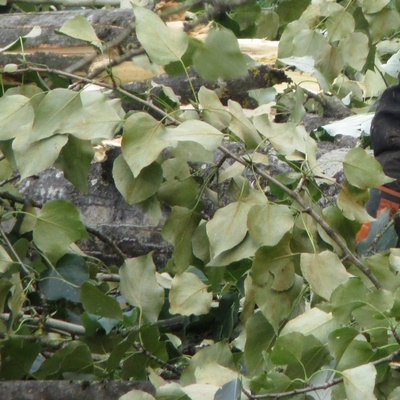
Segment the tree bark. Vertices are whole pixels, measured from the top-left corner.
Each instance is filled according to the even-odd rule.
[[[119,382],[110,381],[98,382],[76,381],[4,381],[0,383],[0,399],[7,399],[30,400],[90,400],[94,399],[101,400],[116,400],[121,396],[134,389],[143,391],[155,395],[154,387],[149,382],[127,382],[123,381]]]

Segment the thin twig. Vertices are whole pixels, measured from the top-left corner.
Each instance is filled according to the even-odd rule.
[[[99,231],[93,228],[86,226],[86,230],[91,234],[99,239],[106,244],[113,248],[114,251],[118,256],[121,263],[127,258],[127,255],[119,248],[115,242],[110,239],[110,238]]]
[[[333,380],[325,384],[314,386],[309,386],[304,388],[291,390],[291,391],[279,393],[270,393],[266,394],[254,395],[242,388],[243,393],[250,399],[253,400],[273,398],[274,399],[280,399],[297,395],[311,392],[321,390],[325,390],[343,382],[344,378],[340,377]],[[373,366],[377,366],[388,363],[395,360],[396,358],[400,356],[400,349],[387,356],[372,362]]]
[[[117,46],[123,42],[124,40],[128,38],[130,34],[134,31],[135,27],[135,23],[130,23],[127,28],[126,28],[113,40],[109,42],[102,47],[102,54],[106,53],[112,48]],[[89,55],[67,68],[65,72],[72,73],[81,69],[92,62],[99,55],[96,53]]]
[[[377,289],[383,287],[379,281],[375,276],[372,271],[368,268],[351,252],[346,243],[330,226],[317,212],[307,205],[301,197],[300,194],[288,188],[278,180],[263,171],[255,165],[242,157],[235,155],[223,146],[219,146],[219,149],[230,157],[243,165],[252,167],[255,172],[278,187],[300,205],[304,212],[308,213],[321,227],[332,240],[337,244],[349,261],[353,263],[363,274],[367,276]]]

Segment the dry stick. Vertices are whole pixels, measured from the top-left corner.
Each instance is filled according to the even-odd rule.
[[[256,173],[271,182],[278,187],[298,203],[302,208],[304,212],[309,214],[321,227],[326,233],[338,246],[343,252],[346,257],[362,272],[367,276],[377,289],[382,288],[382,285],[369,268],[366,267],[350,250],[345,242],[329,225],[326,221],[322,218],[311,208],[307,205],[301,197],[300,194],[288,188],[270,175],[261,170],[255,165],[245,159],[234,154],[222,146],[218,146],[220,150],[231,158],[245,166],[251,166]]]
[[[135,27],[135,23],[130,23],[128,27],[123,30],[115,39],[109,42],[102,47],[102,53],[106,52],[112,48],[117,46],[130,36],[130,34],[134,31]],[[66,69],[66,72],[72,73],[82,68],[93,61],[98,56],[97,52],[85,57],[71,66]],[[106,65],[105,69],[108,67]]]
[[[343,252],[345,257],[349,260],[373,283],[376,288],[382,288],[382,285],[370,269],[365,266],[350,250],[347,246],[346,242],[332,229],[326,221],[322,218],[311,208],[305,203],[299,194],[288,188],[270,175],[261,170],[249,161],[237,156],[224,147],[219,145],[219,150],[234,160],[245,166],[251,166],[256,173],[274,184],[296,201],[302,208],[304,212],[308,213],[321,227],[326,233],[338,246]],[[156,106],[132,94],[125,90],[119,88],[115,88],[111,85],[83,78],[82,81],[89,83],[93,83],[106,88],[113,89],[120,93],[133,99],[143,104],[147,107],[155,111],[164,118],[169,119],[175,126],[181,123]],[[74,79],[80,79],[79,76],[67,73],[57,70],[52,70],[47,68],[27,67],[28,68],[16,71],[20,73],[24,71],[50,72]]]
[[[325,384],[314,386],[310,386],[305,388],[299,389],[295,389],[291,391],[279,393],[272,393],[257,395],[253,395],[246,390],[242,389],[243,392],[250,400],[269,399],[267,398],[280,399],[286,397],[290,397],[295,395],[302,394],[314,391],[321,390],[325,390],[338,384],[343,382],[344,378],[340,377],[332,380],[332,381]],[[382,358],[371,363],[375,366],[388,363],[395,360],[396,358],[400,356],[400,349],[387,356]]]

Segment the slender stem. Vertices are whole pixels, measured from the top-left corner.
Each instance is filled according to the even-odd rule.
[[[369,278],[376,288],[381,288],[382,286],[371,270],[362,263],[351,251],[342,237],[338,235],[320,215],[306,204],[299,193],[290,189],[273,177],[263,171],[255,165],[254,165],[249,161],[241,157],[234,154],[224,147],[219,145],[220,150],[236,161],[246,166],[251,166],[255,172],[278,187],[300,205],[304,212],[308,213],[320,226],[331,239],[337,244],[349,261],[353,263],[359,270]]]

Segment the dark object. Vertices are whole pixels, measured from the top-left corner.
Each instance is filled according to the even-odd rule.
[[[400,192],[400,83],[385,90],[382,95],[376,110],[376,113],[372,121],[371,128],[371,141],[375,157],[381,164],[385,173],[389,176],[397,180],[384,186]]]
[[[396,179],[395,181],[375,189],[372,189],[370,193],[370,199],[367,204],[366,208],[370,215],[377,217],[385,208],[390,210],[390,216],[393,217],[399,209],[400,201],[400,73],[399,76],[399,84],[390,87],[385,90],[380,99],[377,107],[376,112],[371,124],[371,142],[376,159],[380,162],[386,175]],[[369,229],[369,224],[365,224],[358,235],[358,239],[367,234]],[[396,214],[394,226],[397,234],[400,238],[400,222]]]
[[[154,387],[149,382],[116,382],[112,381],[108,382],[62,381],[4,381],[0,383],[0,399],[37,400],[87,400],[91,399],[114,400],[134,389],[143,391],[155,395]]]

